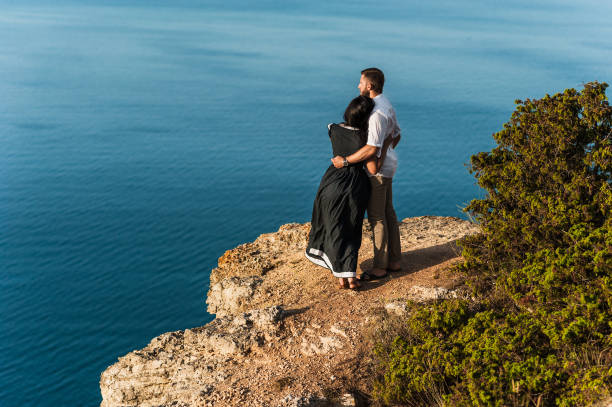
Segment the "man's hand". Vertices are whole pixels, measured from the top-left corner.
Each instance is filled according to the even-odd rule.
[[[344,158],[340,156],[335,156],[335,157],[331,159],[332,163],[333,164],[335,168],[342,168],[344,163]]]
[[[369,145],[365,145],[360,149],[346,158],[350,164],[355,164],[361,162],[370,158],[376,155],[378,151],[377,147]],[[337,168],[343,168],[344,158],[345,157],[337,156],[331,159],[333,165]]]

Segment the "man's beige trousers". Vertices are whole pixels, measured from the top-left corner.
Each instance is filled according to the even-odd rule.
[[[401,249],[400,242],[399,227],[392,201],[392,178],[388,178],[380,176],[370,176],[371,188],[371,195],[367,210],[368,218],[370,224],[372,228],[372,233],[374,253],[374,268],[386,269],[389,263],[398,262],[401,260]]]

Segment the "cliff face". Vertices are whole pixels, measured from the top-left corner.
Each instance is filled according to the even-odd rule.
[[[207,303],[209,312],[216,314],[216,319],[202,327],[167,333],[155,338],[143,349],[130,352],[101,374],[102,407],[129,406],[280,406],[361,405],[367,398],[373,368],[371,334],[390,319],[402,314],[407,298],[418,301],[457,296],[460,283],[447,269],[461,258],[454,241],[468,234],[477,232],[477,227],[465,221],[447,217],[419,217],[405,219],[400,226],[402,245],[402,270],[378,281],[365,283],[361,291],[340,290],[330,272],[309,262],[303,255],[310,224],[290,224],[282,226],[277,233],[263,234],[254,241],[228,251],[219,259],[219,266],[212,271]],[[369,227],[365,221],[364,239],[360,253],[359,268],[365,270],[371,268],[372,250]]]

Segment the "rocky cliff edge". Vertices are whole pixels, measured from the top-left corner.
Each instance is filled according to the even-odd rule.
[[[461,296],[460,279],[450,272],[450,266],[461,260],[456,241],[464,236],[479,231],[475,225],[457,218],[424,216],[404,219],[400,225],[402,248],[402,271],[393,273],[381,280],[365,283],[362,291],[340,290],[330,272],[309,262],[304,256],[310,224],[286,224],[274,233],[265,234],[224,254],[211,274],[211,284],[207,297],[208,311],[217,317],[202,327],[167,333],[153,339],[145,348],[128,353],[102,373],[100,383],[103,400],[100,407],[143,406],[349,406],[368,405],[374,362],[372,355],[372,333],[404,312],[406,300],[423,301]],[[372,247],[367,220],[364,224],[364,238],[359,257],[359,274],[372,266]]]

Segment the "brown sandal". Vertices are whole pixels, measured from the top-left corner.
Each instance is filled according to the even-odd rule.
[[[372,281],[382,279],[388,276],[387,272],[383,275],[379,276],[375,275],[370,272],[366,271],[364,271],[361,275],[359,279],[359,280],[364,281]]]

